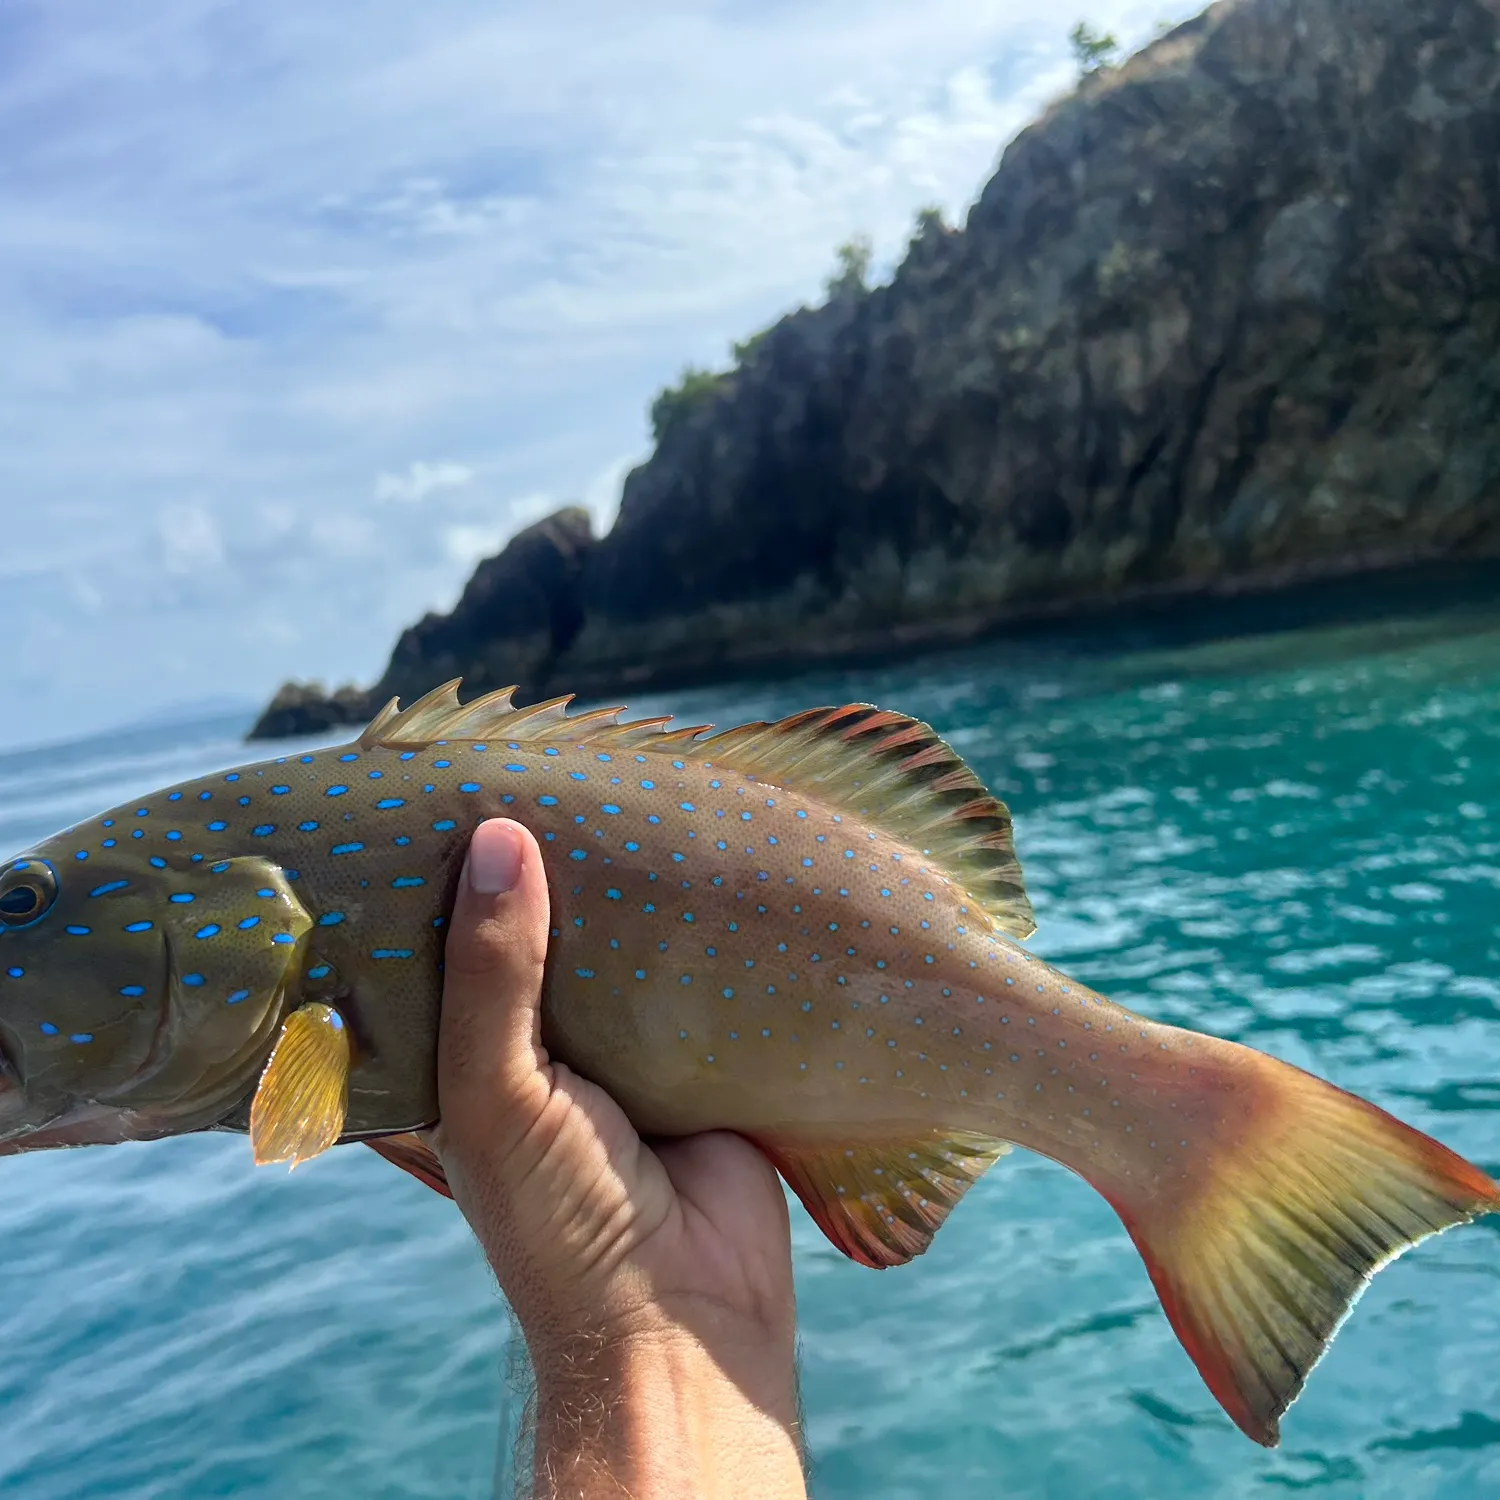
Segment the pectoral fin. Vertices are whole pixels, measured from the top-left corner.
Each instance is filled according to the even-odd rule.
[[[314,1003],[295,1010],[286,1019],[256,1091],[250,1114],[251,1141],[256,1165],[287,1161],[293,1167],[323,1152],[339,1138],[345,1120],[350,1062],[349,1036],[342,1017],[331,1006]]]

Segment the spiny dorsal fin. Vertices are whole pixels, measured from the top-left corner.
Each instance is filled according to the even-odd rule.
[[[930,727],[905,715],[863,704],[811,709],[773,723],[750,723],[704,737],[709,725],[669,729],[667,716],[620,723],[621,707],[567,715],[571,694],[518,710],[512,704],[513,687],[460,705],[456,680],[431,691],[404,711],[388,703],[360,738],[361,747],[419,748],[438,740],[507,739],[652,750],[727,766],[757,780],[812,795],[922,850],[943,873],[968,892],[1001,930],[1023,941],[1036,930],[1014,849],[1009,811]]]
[[[644,739],[660,742],[694,738],[710,726],[698,725],[668,732],[661,727],[671,722],[670,715],[619,724],[624,707],[603,708],[569,716],[566,711],[574,696],[569,694],[518,710],[513,704],[514,686],[485,695],[465,705],[457,697],[458,678],[434,689],[402,711],[393,698],[358,737],[361,748],[421,748],[438,740],[545,739],[552,743],[606,743],[623,748]]]
[[[834,1246],[861,1264],[878,1269],[902,1264],[924,1252],[956,1203],[980,1175],[1011,1146],[1007,1143],[961,1131],[944,1137],[931,1136],[913,1141],[813,1145],[758,1137],[755,1142],[766,1153]]]

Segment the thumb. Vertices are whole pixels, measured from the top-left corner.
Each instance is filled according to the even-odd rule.
[[[457,891],[445,953],[445,974],[438,1047],[438,1081],[443,1143],[456,1149],[492,1147],[526,1121],[517,1106],[528,1089],[543,1081],[540,1097],[545,1100],[546,1084],[540,1077],[539,1006],[548,944],[550,909],[544,865],[536,840],[526,828],[506,818],[482,822],[474,832]]]

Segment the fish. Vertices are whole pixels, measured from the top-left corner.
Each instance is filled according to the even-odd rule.
[[[1144,1260],[1166,1316],[1217,1401],[1250,1439],[1274,1447],[1282,1418],[1366,1283],[1386,1262],[1426,1236],[1500,1208],[1500,1187],[1477,1167],[1368,1102],[1258,1050],[1136,1016],[1039,959],[1023,945],[1035,930],[1007,808],[930,726],[891,710],[851,703],[718,731],[605,709],[569,713],[570,697],[517,709],[510,689],[463,704],[452,681],[403,708],[393,699],[353,743],[278,757],[156,791],[58,834],[0,869],[0,1154],[224,1129],[248,1133],[256,1162],[303,1163],[338,1143],[363,1142],[441,1192],[443,1167],[420,1133],[437,1122],[436,1057],[445,933],[471,830],[486,817],[511,816],[534,832],[546,867],[552,911],[541,1026],[548,1053],[604,1087],[648,1138],[732,1129],[762,1149],[833,1246],[863,1266],[889,1269],[921,1254],[974,1181],[1015,1145],[1076,1172],[1111,1204]]]

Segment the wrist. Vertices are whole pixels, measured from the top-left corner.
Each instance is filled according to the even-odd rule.
[[[792,1339],[715,1309],[695,1308],[690,1320],[681,1322],[663,1317],[648,1327],[596,1329],[540,1339],[531,1345],[537,1383],[536,1479],[538,1496],[567,1493],[587,1498],[628,1494],[646,1500],[711,1500],[751,1494],[772,1497],[803,1495]]]

